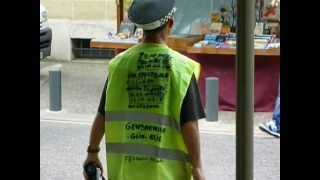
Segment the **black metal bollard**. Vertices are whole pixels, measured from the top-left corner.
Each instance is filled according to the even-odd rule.
[[[219,82],[218,78],[213,77],[209,77],[207,78],[206,79],[206,119],[208,121],[218,121],[219,102]]]

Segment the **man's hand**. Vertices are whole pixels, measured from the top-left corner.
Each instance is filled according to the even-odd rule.
[[[83,164],[83,167],[89,163],[93,163],[98,167],[101,169],[101,173],[103,174],[103,168],[99,158],[98,153],[89,153],[88,152],[87,157]],[[83,173],[83,174],[86,180],[88,180],[88,178],[84,170]]]
[[[189,152],[189,154],[191,158],[191,163],[193,167],[192,171],[193,179],[196,180],[205,180],[204,175],[202,169],[200,151],[200,138],[198,124],[197,120],[193,120],[195,121],[190,121],[186,123],[182,126],[182,132],[184,140],[184,141]]]
[[[198,168],[193,168],[192,172],[193,176],[193,180],[205,180],[205,177],[203,173],[202,169]]]
[[[90,140],[89,145],[95,149],[99,148],[99,145],[103,136],[105,131],[104,126],[104,117],[102,114],[98,113],[97,114],[93,123],[91,130],[90,136]],[[100,168],[102,173],[103,173],[103,169],[101,163],[99,159],[98,153],[90,153],[90,151],[87,155],[87,157],[83,165],[84,166],[89,163],[93,163],[98,167]],[[85,172],[83,170],[83,174],[86,180],[88,179],[86,176]]]

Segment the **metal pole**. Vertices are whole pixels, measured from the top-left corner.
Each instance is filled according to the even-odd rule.
[[[253,123],[254,101],[254,49],[253,45],[255,17],[255,0],[239,0],[237,4],[237,46],[236,67],[237,97],[236,127],[236,180],[253,180]]]
[[[49,91],[50,103],[49,110],[52,111],[60,111],[62,110],[61,105],[62,104],[61,101],[61,65],[55,65],[57,66],[53,66],[49,72]]]
[[[209,77],[207,78],[206,79],[206,120],[209,121],[218,121],[219,100],[219,82],[218,78],[213,77]]]

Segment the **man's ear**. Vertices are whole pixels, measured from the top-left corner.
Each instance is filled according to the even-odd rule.
[[[174,23],[175,22],[171,19],[169,19],[168,24],[169,28],[171,29],[173,27]]]

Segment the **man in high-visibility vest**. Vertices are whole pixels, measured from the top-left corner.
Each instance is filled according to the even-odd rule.
[[[109,180],[205,180],[200,155],[200,145],[198,124],[197,120],[205,117],[200,100],[197,83],[200,73],[200,64],[185,56],[169,48],[165,43],[173,26],[173,17],[176,10],[174,0],[134,0],[128,11],[128,17],[138,28],[142,28],[144,36],[142,43],[126,50],[111,60],[108,66],[108,78],[100,102],[99,110],[92,126],[89,145],[87,149],[88,154],[84,164],[93,163],[102,169],[98,154],[101,139],[105,134],[107,157],[107,176]]]

